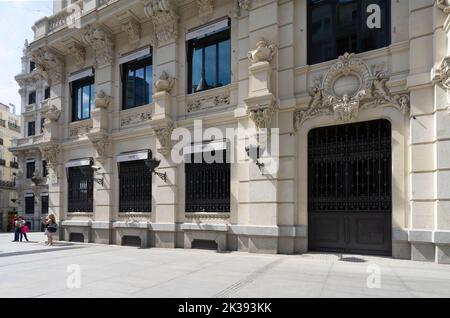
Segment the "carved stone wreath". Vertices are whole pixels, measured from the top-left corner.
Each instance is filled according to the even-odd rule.
[[[326,115],[334,115],[337,120],[342,121],[348,121],[357,118],[360,110],[362,109],[381,106],[392,106],[396,108],[404,114],[409,112],[409,94],[401,94],[393,95],[386,86],[389,77],[381,65],[377,65],[372,69],[362,60],[358,58],[353,54],[346,53],[339,57],[337,62],[333,65],[323,78],[316,80],[310,92],[311,99],[306,109],[295,112],[294,121],[295,130],[307,120],[314,117]],[[349,90],[348,87],[340,88],[336,85],[338,81],[345,81],[349,82],[351,77],[357,84],[353,82]]]

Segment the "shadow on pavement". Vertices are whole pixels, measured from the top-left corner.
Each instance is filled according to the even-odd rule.
[[[18,256],[34,254],[45,253],[62,251],[67,250],[79,249],[87,247],[88,246],[70,245],[72,244],[62,245],[58,244],[58,245],[51,246],[53,247],[48,246],[44,249],[35,250],[29,251],[24,251],[5,253],[0,253],[0,258],[3,257]],[[58,246],[66,246],[68,247],[56,248]]]

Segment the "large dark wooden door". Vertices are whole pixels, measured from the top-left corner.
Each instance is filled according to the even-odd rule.
[[[311,131],[308,138],[308,190],[309,250],[316,251],[358,253],[384,255],[391,255],[392,246],[391,231],[392,198],[391,171],[391,126],[388,120],[378,120],[367,122],[320,128]]]

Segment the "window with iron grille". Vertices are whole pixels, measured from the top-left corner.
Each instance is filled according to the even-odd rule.
[[[49,210],[49,197],[47,196],[42,196],[41,199],[41,214],[48,214]]]
[[[68,173],[68,212],[93,212],[93,183],[94,173],[93,169],[89,166],[84,166],[82,167],[73,167],[69,168]]]
[[[144,160],[137,160],[139,161],[122,162],[119,166],[119,212],[151,212],[152,196],[152,175],[148,167],[145,165]]]
[[[34,195],[30,195],[30,196],[25,197],[25,213],[28,214],[34,214],[35,212],[35,204]]]
[[[225,160],[226,156],[226,151],[216,155],[213,151],[210,155],[224,158],[221,162],[207,163],[204,158],[204,154],[196,154],[191,155],[191,163],[185,163],[186,190],[185,194],[186,200],[186,212],[230,212],[230,164],[228,160]],[[200,159],[194,157],[201,155]],[[198,161],[200,163],[194,163]]]
[[[227,85],[231,82],[231,52],[230,27],[228,21],[228,26],[222,29],[192,39],[187,42],[188,54],[188,94],[193,93]]]
[[[26,175],[27,179],[31,179],[32,178],[35,171],[35,163],[34,161],[32,162],[27,162],[26,167]]]
[[[308,64],[310,65],[334,59],[347,52],[352,53],[360,53],[388,46],[390,43],[390,12],[391,0],[385,0],[308,0]],[[366,22],[371,20],[372,11],[368,10],[369,5],[378,5],[380,9],[380,28],[375,28],[371,26]]]
[[[122,109],[124,110],[148,104],[152,102],[153,88],[153,77],[152,56],[146,56],[140,59],[125,63],[122,65],[123,79],[123,102]]]
[[[36,92],[34,91],[30,93],[29,92],[28,99],[28,104],[31,105],[36,103]]]
[[[28,122],[28,135],[29,137],[34,136],[35,136],[35,128],[36,124],[35,121],[31,121],[33,122]]]
[[[91,118],[91,112],[93,108],[95,99],[95,91],[94,76],[89,77],[85,78],[72,82],[71,86],[72,90],[72,121],[74,122],[83,120]]]

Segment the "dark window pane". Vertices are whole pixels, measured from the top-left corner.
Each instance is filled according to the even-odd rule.
[[[34,203],[35,205],[34,195],[25,198],[25,213],[28,214],[34,214],[35,212]]]
[[[146,81],[146,86],[147,84],[146,93],[146,104],[151,103],[152,99],[153,91],[153,72],[152,65],[150,65],[145,68],[146,75],[145,73]]]
[[[230,84],[231,80],[231,44],[230,40],[226,40],[226,41],[219,43],[219,81],[218,86],[222,86]]]
[[[28,99],[28,103],[29,105],[37,103],[36,102],[36,93],[35,91],[30,93],[29,92]]]
[[[192,60],[192,80],[193,92],[197,91],[197,88],[202,78],[203,53],[203,49],[194,49]]]
[[[26,165],[26,170],[27,168],[26,175],[27,179],[31,179],[32,178],[35,171],[35,162],[28,162]]]
[[[41,199],[41,213],[44,214],[48,214],[49,208],[49,197],[47,196],[42,196]]]
[[[72,83],[73,96],[72,97],[73,113],[72,117],[74,121],[89,119],[91,116],[91,110],[93,109],[95,98],[95,90],[94,77],[90,77]]]
[[[35,134],[35,123],[34,121],[32,122],[28,122],[28,136],[34,136]]]
[[[212,88],[217,86],[217,63],[218,65],[217,56],[217,45],[215,44],[205,48],[205,70],[206,88]]]
[[[145,101],[145,94],[146,88],[145,75],[144,68],[141,68],[136,70],[135,85],[135,104],[138,105],[144,105]]]
[[[50,97],[50,92],[51,94],[50,87],[47,87],[45,90],[44,95],[44,99],[49,99]]]
[[[148,104],[152,101],[153,88],[152,57],[147,57],[145,58],[126,63],[122,66],[124,75],[125,73],[126,75],[123,80],[123,104],[122,109],[127,109]]]
[[[333,59],[347,52],[352,53],[359,53],[388,46],[390,42],[390,25],[389,21],[390,17],[389,10],[390,4],[390,0],[331,0],[327,1],[315,0],[309,0],[308,5],[308,63],[313,64]],[[368,24],[368,19],[372,12],[367,13],[368,5],[375,4],[381,8],[381,23],[380,28],[371,28]]]

